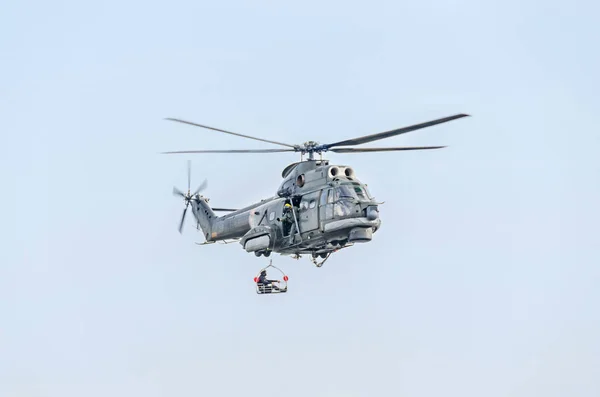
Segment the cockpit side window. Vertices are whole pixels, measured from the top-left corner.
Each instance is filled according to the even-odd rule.
[[[340,193],[338,188],[334,188],[336,189],[330,189],[329,202],[333,203],[338,201],[340,197]]]
[[[332,204],[334,201],[334,189],[329,188],[325,193],[324,191],[323,196],[325,196],[327,205],[328,204]]]
[[[330,190],[331,189],[325,189],[323,190],[322,190],[320,198],[320,205],[322,206],[328,203],[328,197]]]

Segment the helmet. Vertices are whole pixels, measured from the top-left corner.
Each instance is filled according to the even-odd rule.
[[[287,203],[283,206],[287,208],[291,207],[291,204],[289,203]]]
[[[262,275],[266,275],[266,270],[262,270],[260,274]]]

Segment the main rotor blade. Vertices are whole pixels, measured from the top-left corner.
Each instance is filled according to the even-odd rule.
[[[162,152],[162,154],[168,154],[201,153],[265,153],[288,152],[293,152],[296,150],[290,149],[259,149],[255,150],[202,150],[180,151]]]
[[[353,145],[358,145],[378,140],[387,138],[420,129],[443,123],[464,117],[471,116],[467,114],[458,114],[452,116],[410,126],[388,131],[365,136],[324,145],[326,148],[330,148],[334,146]]]
[[[229,134],[247,138],[256,140],[275,144],[289,147],[294,148],[296,147],[293,145],[264,139],[236,133],[220,129],[199,124],[179,119],[171,118],[166,118],[166,120],[174,121],[209,129]]]
[[[447,146],[427,146],[423,147],[400,147],[378,148],[333,148],[328,151],[339,153],[349,153],[370,152],[376,152],[395,151],[414,150],[418,150],[437,149],[444,148]]]

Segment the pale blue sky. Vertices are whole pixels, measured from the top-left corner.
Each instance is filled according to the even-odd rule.
[[[471,1],[365,2],[205,2],[13,2],[0,8],[0,129],[5,150],[0,159],[4,186],[0,259],[0,396],[39,397],[264,395],[260,387],[290,396],[596,396],[600,394],[600,351],[598,226],[600,219],[599,105],[598,6],[593,2]],[[175,116],[243,133],[293,143],[309,140],[329,142],[382,131],[461,112],[474,116],[365,146],[450,145],[440,151],[326,156],[334,163],[351,164],[382,205],[382,227],[372,242],[337,253],[319,270],[307,259],[273,258],[290,276],[290,293],[280,296],[256,296],[251,280],[266,261],[246,253],[239,244],[198,247],[201,237],[189,218],[182,236],[176,230],[184,203],[171,195],[173,185],[186,187],[185,160],[192,159],[194,186],[208,177],[207,195],[214,206],[239,207],[275,194],[283,167],[299,158],[295,154],[164,156],[156,153],[167,150],[274,147],[266,144],[162,120]]]

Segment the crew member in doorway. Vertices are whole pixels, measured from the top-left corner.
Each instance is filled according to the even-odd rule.
[[[292,205],[287,201],[284,206],[282,219],[281,219],[283,227],[283,232],[284,236],[290,235],[290,242],[292,242],[296,231],[293,209]]]

